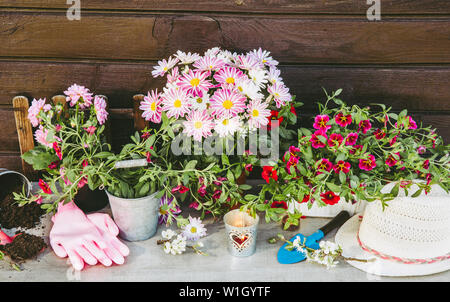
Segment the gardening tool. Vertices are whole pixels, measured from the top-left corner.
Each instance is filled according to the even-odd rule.
[[[319,241],[327,234],[334,229],[339,227],[343,225],[351,216],[347,211],[342,211],[328,223],[324,226],[318,229],[316,232],[309,236],[305,236],[300,233],[292,237],[289,241],[292,242],[298,237],[300,237],[300,241],[307,247],[315,250],[319,248]],[[289,243],[285,243],[279,250],[277,256],[279,263],[284,264],[291,264],[295,263],[300,262],[306,259],[306,254],[296,249],[289,250],[285,249],[288,244]]]

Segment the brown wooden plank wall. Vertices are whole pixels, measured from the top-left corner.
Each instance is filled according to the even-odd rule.
[[[160,86],[162,82],[151,77],[150,73],[155,62],[170,55],[179,49],[202,52],[210,47],[219,46],[236,51],[247,51],[261,46],[270,51],[279,62],[283,77],[293,93],[306,104],[301,111],[300,123],[308,122],[316,107],[316,102],[323,99],[322,86],[328,90],[344,88],[342,98],[351,103],[365,104],[381,102],[391,105],[396,110],[406,108],[425,124],[433,124],[448,143],[450,139],[450,0],[381,0],[381,21],[368,21],[366,17],[367,4],[365,0],[223,0],[81,0],[81,21],[69,21],[66,17],[66,0],[0,0],[0,129],[0,167],[20,169],[19,148],[11,102],[15,95],[24,95],[30,98],[47,97],[59,94],[72,83],[83,84],[96,93],[109,96],[111,109],[113,141],[117,148],[126,141],[133,128],[131,96]]]

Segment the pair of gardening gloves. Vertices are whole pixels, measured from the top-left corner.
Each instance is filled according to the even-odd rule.
[[[106,266],[110,266],[114,263],[119,265],[125,263],[125,257],[129,255],[129,248],[118,239],[119,229],[108,214],[101,213],[85,214],[72,202],[63,205],[59,204],[57,213],[51,218],[54,224],[50,232],[50,244],[57,256],[62,258],[69,257],[71,264],[75,270],[82,270],[85,264],[94,265],[100,263]]]

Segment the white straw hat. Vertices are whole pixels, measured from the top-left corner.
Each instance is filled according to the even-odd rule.
[[[350,260],[346,262],[357,268],[372,274],[384,276],[411,276],[426,275],[445,271],[450,269],[450,196],[441,187],[434,185],[430,193],[421,195],[415,198],[408,197],[401,191],[396,199],[388,202],[388,206],[383,211],[381,201],[375,201],[368,204],[363,215],[355,215],[338,230],[335,240],[342,248],[344,257],[370,261],[365,262]],[[394,184],[391,184],[382,189],[384,193],[388,193]],[[411,195],[419,188],[415,185],[409,191]]]

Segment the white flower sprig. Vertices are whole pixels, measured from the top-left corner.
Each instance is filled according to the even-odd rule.
[[[200,250],[204,245],[200,241],[193,245],[187,245],[187,238],[182,234],[180,234],[170,229],[167,230],[162,232],[162,240],[158,240],[157,243],[159,245],[163,245],[164,252],[167,254],[177,255],[185,252],[187,247],[193,249],[196,254],[203,255],[208,255]]]
[[[365,260],[352,258],[347,258],[342,256],[343,249],[337,244],[333,242],[327,241],[322,241],[318,244],[320,248],[316,250],[308,247],[305,244],[306,237],[303,243],[298,235],[292,242],[286,239],[282,234],[278,234],[278,237],[283,241],[287,243],[286,249],[290,251],[295,250],[306,255],[307,261],[314,262],[319,264],[324,265],[329,269],[336,266],[339,263],[338,258],[342,258],[345,260],[349,260],[365,262],[369,262],[374,259]]]

